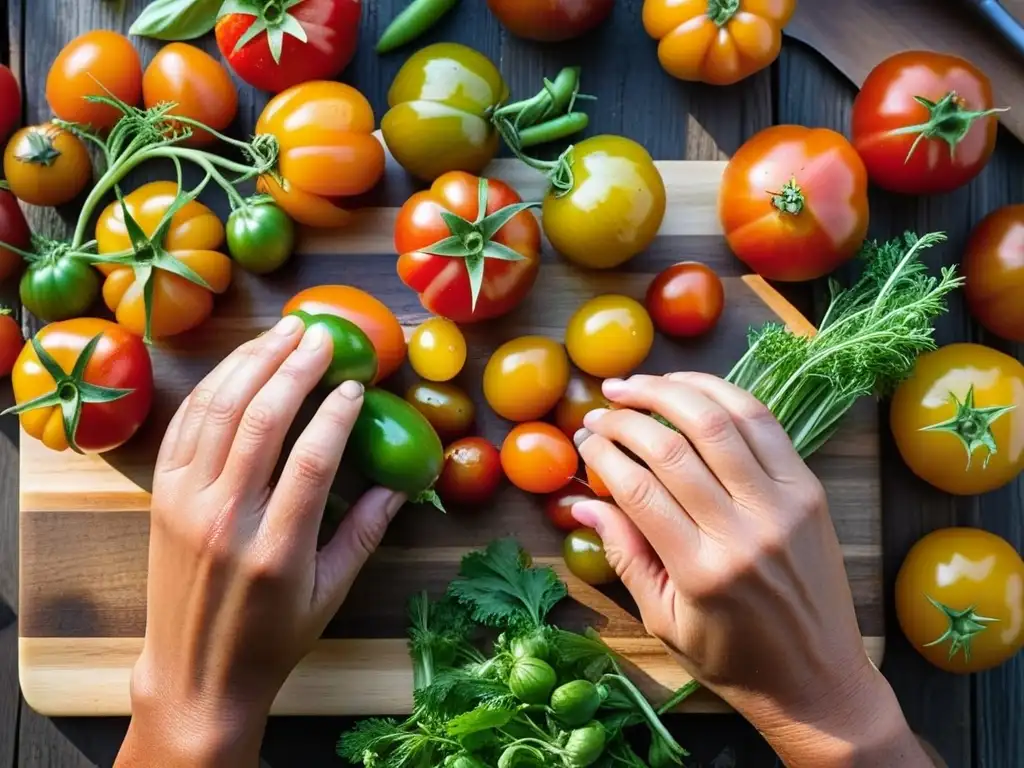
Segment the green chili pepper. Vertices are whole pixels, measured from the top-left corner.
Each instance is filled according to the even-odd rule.
[[[376,47],[378,53],[387,53],[418,38],[433,26],[454,7],[458,0],[412,0],[409,6],[395,18],[382,35]]]

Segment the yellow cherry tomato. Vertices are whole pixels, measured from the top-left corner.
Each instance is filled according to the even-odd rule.
[[[408,355],[410,363],[416,373],[424,379],[435,382],[445,382],[451,380],[460,373],[465,364],[467,356],[467,346],[465,338],[456,324],[450,320],[440,317],[433,317],[420,325],[414,332],[409,343]]]
[[[72,201],[88,184],[92,176],[91,162],[85,144],[78,137],[53,123],[23,128],[12,137],[4,153],[4,172],[11,192],[20,200],[36,206],[58,206]]]
[[[537,420],[553,409],[566,391],[569,379],[569,365],[565,348],[554,340],[539,336],[526,336],[509,341],[497,349],[488,362],[484,372],[483,390],[487,402],[497,414],[510,421],[523,422]]]
[[[654,341],[654,327],[650,316],[642,304],[629,297],[611,294],[594,298],[582,305],[570,319],[566,334],[566,348],[574,364],[586,373],[602,378],[621,378],[634,371],[648,356]]]

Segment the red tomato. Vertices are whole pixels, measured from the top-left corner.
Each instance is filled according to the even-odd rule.
[[[1024,205],[1012,205],[997,210],[984,219],[974,230],[968,243],[964,260],[965,290],[968,305],[973,316],[989,331],[1009,340],[1024,341]]]
[[[484,504],[492,498],[500,486],[503,476],[501,457],[496,447],[484,438],[476,437],[468,437],[451,444],[445,451],[445,460],[442,472],[434,488],[444,503],[467,506]]]
[[[6,141],[20,124],[21,118],[21,93],[19,85],[10,69],[6,66],[0,64],[0,141]]]
[[[678,337],[692,337],[707,333],[717,324],[724,307],[724,290],[722,282],[716,273],[706,265],[693,261],[679,263],[664,270],[652,282],[646,294],[645,304],[658,330],[667,335]]]
[[[303,82],[335,79],[351,61],[356,49],[361,11],[361,0],[264,0],[252,4],[252,13],[232,12],[220,18],[216,24],[215,35],[221,53],[241,79],[259,89],[276,93]],[[301,27],[307,39],[303,40],[294,34],[296,25]],[[253,33],[252,26],[257,24],[258,32]]]
[[[907,51],[886,59],[869,74],[855,100],[853,110],[853,142],[875,184],[890,191],[916,195],[948,192],[963,185],[978,175],[990,159],[995,147],[997,127],[992,88],[988,77],[971,63],[957,56],[921,51]]]
[[[522,301],[533,287],[540,264],[541,232],[536,218],[527,211],[519,212],[493,234],[483,231],[485,223],[479,221],[481,184],[486,182],[486,217],[513,206],[522,205],[522,200],[512,188],[499,180],[484,180],[459,170],[441,175],[428,189],[414,194],[400,210],[395,229],[395,247],[400,255],[397,268],[403,282],[418,293],[425,309],[459,323],[469,323],[493,318],[507,313]],[[432,255],[430,249],[444,240],[453,244],[447,256]],[[464,222],[458,235],[441,214],[457,215]],[[470,274],[480,270],[479,288],[474,298]],[[509,250],[520,256],[520,260],[508,260]]]
[[[9,375],[24,345],[24,340],[19,326],[8,308],[0,308],[0,378]]]
[[[501,450],[501,464],[510,481],[519,488],[525,491],[538,494],[553,493],[568,484],[574,478],[578,465],[578,457],[572,442],[554,426],[540,422],[529,422],[516,426],[506,437]]]
[[[851,144],[841,135],[830,130],[788,125],[771,127],[755,135],[736,152],[726,168],[719,194],[719,214],[730,248],[746,264],[766,279],[784,281],[807,281],[827,275],[855,255],[861,247],[868,230],[867,176],[864,165]]]
[[[583,419],[588,412],[597,409],[610,407],[610,402],[602,393],[602,384],[600,380],[583,373],[573,373],[564,394],[555,407],[554,418],[555,423],[570,440],[583,425]]]
[[[0,189],[0,241],[23,250],[29,250],[31,245],[31,233],[21,208],[16,198],[10,191]],[[5,248],[0,247],[0,283],[13,275],[20,273],[24,263],[21,256]]]
[[[571,511],[574,504],[585,501],[593,501],[598,497],[584,484],[578,480],[574,479],[568,485],[546,497],[544,503],[545,514],[551,523],[560,530],[570,532],[577,529],[581,526],[572,515]]]
[[[558,42],[571,39],[586,33],[604,21],[611,13],[615,0],[488,0],[488,6],[501,23],[513,34],[527,39],[544,42]]]

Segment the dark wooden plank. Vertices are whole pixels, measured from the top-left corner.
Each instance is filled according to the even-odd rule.
[[[17,738],[20,707],[20,693],[18,680],[17,647],[18,632],[13,613],[4,605],[0,604],[0,768],[10,768],[14,766],[17,753]]]

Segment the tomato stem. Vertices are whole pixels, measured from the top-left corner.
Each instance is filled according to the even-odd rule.
[[[52,137],[42,130],[31,130],[26,134],[27,151],[15,156],[18,161],[37,165],[50,166],[61,156],[61,152],[55,148]]]
[[[987,624],[998,621],[998,619],[979,615],[975,612],[975,606],[971,606],[966,609],[957,611],[939,602],[928,595],[925,595],[929,602],[943,614],[949,623],[945,633],[935,640],[923,646],[931,647],[949,642],[949,659],[952,660],[959,651],[963,650],[965,663],[971,660],[971,645],[973,637],[987,629]]]
[[[768,194],[772,195],[772,205],[781,213],[793,215],[799,215],[802,211],[805,205],[806,200],[801,188],[799,185],[795,176],[788,180],[778,192],[769,192]]]
[[[956,414],[945,421],[921,428],[922,432],[944,432],[953,435],[959,439],[967,454],[967,470],[970,469],[975,453],[983,447],[986,451],[983,468],[987,468],[992,457],[998,453],[998,446],[991,426],[1001,417],[1015,409],[1016,405],[979,408],[975,405],[974,385],[971,385],[962,403],[951,391],[948,396],[956,407]]]
[[[965,109],[964,101],[955,91],[951,91],[936,103],[922,96],[914,96],[915,100],[929,111],[929,118],[926,122],[889,131],[890,136],[917,135],[904,162],[909,163],[922,141],[927,139],[945,141],[949,147],[951,157],[955,157],[956,147],[967,135],[977,120],[1008,111],[1010,108],[995,108],[979,111]]]
[[[740,0],[709,0],[707,15],[718,27],[722,27],[730,21],[740,9]]]

